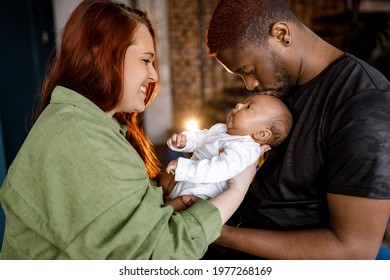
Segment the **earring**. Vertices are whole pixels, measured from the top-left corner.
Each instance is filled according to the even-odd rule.
[[[284,44],[286,45],[284,46],[288,46],[290,43],[290,41],[289,40],[285,40]]]

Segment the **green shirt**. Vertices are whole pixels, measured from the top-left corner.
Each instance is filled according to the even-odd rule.
[[[162,189],[149,179],[144,163],[135,150],[124,137],[124,132],[121,127],[115,120],[110,118],[92,102],[75,92],[63,87],[57,87],[53,92],[51,102],[42,114],[30,132],[9,170],[0,192],[1,203],[6,214],[6,227],[1,259],[198,259],[203,255],[208,245],[217,238],[221,225],[221,219],[217,208],[207,201],[200,201],[185,211],[176,214],[171,206],[165,206],[162,199]]]

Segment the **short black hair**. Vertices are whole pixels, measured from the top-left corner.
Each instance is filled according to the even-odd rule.
[[[261,45],[267,40],[273,25],[278,22],[284,21],[298,23],[302,23],[290,9],[283,0],[220,0],[216,6],[209,24],[206,44],[209,50],[209,55],[214,55],[218,52],[230,48],[241,48],[254,44]]]

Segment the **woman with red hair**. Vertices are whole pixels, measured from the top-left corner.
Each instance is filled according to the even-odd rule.
[[[217,238],[222,225],[231,215],[241,202],[254,174],[255,166],[249,168],[232,180],[226,191],[209,201],[198,201],[183,212],[176,213],[171,206],[165,206],[162,197],[163,192],[154,179],[160,175],[160,165],[149,141],[137,123],[137,116],[155,96],[158,81],[156,43],[156,34],[145,13],[110,0],[86,0],[81,3],[71,15],[63,31],[60,49],[44,82],[38,118],[9,170],[0,193],[1,202],[6,214],[6,227],[1,259],[196,259],[201,257],[209,244]]]

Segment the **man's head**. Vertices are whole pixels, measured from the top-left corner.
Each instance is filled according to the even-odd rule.
[[[283,0],[221,0],[217,5],[214,11],[208,28],[207,43],[210,55],[216,55],[217,53],[226,49],[236,48],[241,49],[253,45],[259,46],[265,43],[271,33],[274,24],[280,22],[295,22],[297,25],[300,21],[290,9],[289,9]]]
[[[277,97],[270,95],[254,95],[249,98],[243,103],[238,103],[235,108],[232,109],[228,116],[226,124],[228,134],[233,135],[250,135],[254,140],[260,144],[267,144],[271,146],[276,146],[282,143],[286,138],[291,130],[292,122],[292,117],[290,112],[284,104]]]
[[[221,0],[214,11],[208,30],[207,43],[209,54],[215,56],[220,63],[230,72],[241,76],[249,90],[258,92],[271,91],[277,92],[282,95],[297,84],[299,76],[299,60],[295,49],[290,47],[294,44],[292,36],[292,29],[303,26],[294,14],[286,5],[283,0]]]

